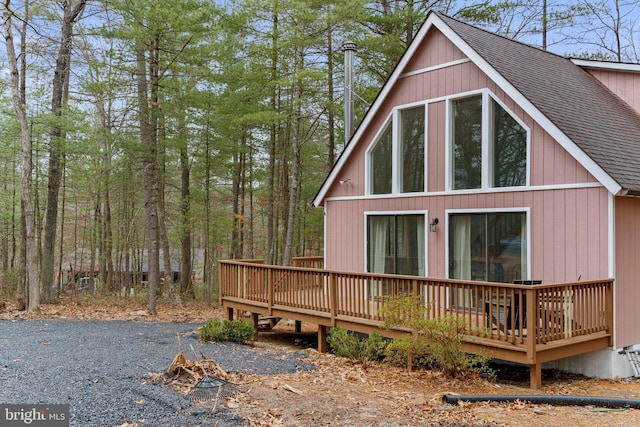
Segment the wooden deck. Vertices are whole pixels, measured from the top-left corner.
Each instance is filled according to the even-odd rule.
[[[486,355],[496,359],[530,365],[531,388],[541,387],[541,367],[542,363],[613,346],[613,279],[554,284],[523,285],[427,278],[421,277],[332,271],[309,267],[322,265],[317,258],[296,259],[295,265],[305,265],[305,267],[286,267],[265,265],[257,261],[220,261],[220,304],[227,309],[231,318],[235,309],[252,313],[255,323],[259,314],[318,324],[319,351],[326,351],[326,327],[341,327],[349,330],[366,333],[376,330],[391,338],[408,332],[400,329],[384,330],[380,309],[389,295],[418,295],[427,307],[426,317],[433,318],[454,314],[464,318],[468,326],[463,342],[465,351]]]

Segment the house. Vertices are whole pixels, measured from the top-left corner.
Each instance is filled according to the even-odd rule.
[[[640,65],[568,59],[482,30],[437,12],[430,12],[313,201],[325,211],[325,268],[331,270],[398,274],[490,282],[559,283],[614,278],[612,347],[551,362],[555,367],[599,377],[630,376],[633,368],[619,351],[640,344],[640,167]]]

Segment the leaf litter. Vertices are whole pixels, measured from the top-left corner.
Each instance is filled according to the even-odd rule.
[[[524,401],[510,403],[484,402],[450,405],[443,404],[441,398],[445,393],[526,395],[537,393],[555,395],[585,395],[640,398],[640,380],[635,378],[595,379],[554,371],[543,371],[543,387],[539,390],[528,389],[528,368],[518,368],[517,375],[510,371],[498,375],[498,380],[493,382],[478,378],[467,382],[447,378],[435,371],[413,371],[372,363],[363,366],[329,354],[321,354],[300,344],[305,339],[293,333],[292,327],[277,325],[278,339],[262,332],[254,347],[265,353],[280,357],[283,351],[299,352],[305,350],[307,361],[316,365],[316,370],[281,375],[231,374],[226,372],[212,360],[204,357],[200,360],[190,359],[180,351],[165,372],[148,374],[151,380],[162,383],[186,395],[206,373],[229,382],[229,391],[220,397],[218,405],[246,419],[251,426],[295,426],[304,425],[337,426],[347,425],[358,426],[380,425],[393,426],[417,425],[434,426],[503,426],[534,425],[557,426],[573,425],[592,426],[619,426],[640,425],[640,410],[605,411],[592,407],[534,405]],[[6,300],[0,310],[0,318],[13,320],[62,318],[71,319],[171,322],[204,322],[209,319],[223,316],[223,310],[188,301],[179,309],[170,308],[166,301],[158,301],[157,315],[151,316],[146,311],[146,301],[113,297],[62,299],[57,305],[43,305],[39,313],[29,313],[18,310],[16,304]],[[303,330],[313,331],[312,326],[303,324]]]

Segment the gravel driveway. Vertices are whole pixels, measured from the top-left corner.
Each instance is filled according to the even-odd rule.
[[[178,335],[181,347],[188,358],[195,358],[188,344],[193,345],[198,355],[202,352],[207,358],[215,360],[223,369],[231,373],[266,374],[292,373],[301,370],[313,370],[314,366],[301,362],[302,354],[294,353],[275,354],[253,347],[228,343],[199,343],[194,331],[200,324],[126,322],[121,321],[20,320],[16,321],[0,321],[0,404],[70,404],[70,425],[75,426],[116,426],[122,424],[143,422],[147,426],[247,425],[245,421],[218,407],[215,416],[211,410],[212,404],[194,404],[179,393],[165,386],[150,382],[147,373],[159,373],[167,368],[179,350]]]

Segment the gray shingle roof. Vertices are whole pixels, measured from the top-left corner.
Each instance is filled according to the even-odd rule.
[[[462,22],[442,14],[434,12],[479,55],[556,126],[625,190],[632,194],[640,192],[640,115],[586,71],[566,58],[497,35]]]

